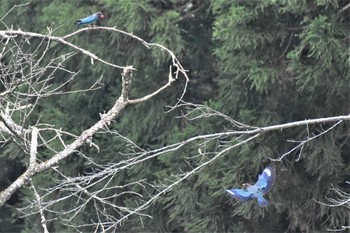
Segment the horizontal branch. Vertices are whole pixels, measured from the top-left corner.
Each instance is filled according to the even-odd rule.
[[[100,58],[96,55],[87,50],[86,50],[75,45],[67,41],[62,37],[55,36],[49,35],[51,34],[46,35],[38,33],[30,32],[26,32],[19,30],[21,29],[17,30],[7,29],[9,30],[0,30],[0,36],[7,38],[10,36],[21,35],[21,36],[38,38],[47,39],[48,41],[53,40],[51,41],[56,41],[72,48],[83,53],[84,54],[92,58],[92,64],[94,59],[103,63],[110,66],[120,69],[124,69],[126,67],[122,66],[119,66],[112,63],[106,61]]]
[[[237,131],[229,132],[227,133],[240,134],[253,134],[278,130],[295,127],[313,124],[318,124],[332,122],[341,121],[346,120],[344,121],[349,121],[350,119],[350,114],[348,115],[344,115],[332,117],[321,118],[305,120],[292,122],[290,123],[280,124],[271,126],[256,128],[258,129],[243,131]]]
[[[350,121],[350,115],[343,115],[339,116],[331,117],[312,119],[292,122],[288,123],[275,125],[263,127],[256,127],[255,129],[249,130],[238,130],[216,133],[196,136],[186,140],[185,142],[192,142],[196,140],[199,140],[211,138],[217,138],[230,136],[237,135],[248,135],[261,133],[279,130],[301,126],[316,124],[326,123],[340,121]]]
[[[346,116],[340,116],[324,118],[313,119],[293,122],[292,123],[280,124],[276,125],[257,128],[250,130],[231,131],[202,135],[195,136],[187,139],[183,141],[168,145],[161,148],[143,152],[138,157],[133,157],[127,160],[125,160],[120,164],[125,164],[118,168],[120,170],[128,168],[144,162],[147,160],[157,157],[166,153],[175,151],[189,144],[197,141],[206,140],[210,140],[223,138],[235,135],[252,135],[257,134],[261,135],[266,132],[281,130],[294,127],[316,124],[332,122],[340,122],[335,125],[338,125],[342,120],[350,121],[350,115]],[[107,174],[102,173],[103,176]],[[329,128],[332,129],[333,127]]]
[[[343,120],[350,120],[350,116],[340,116],[334,117],[307,120],[290,123],[264,127],[252,130],[240,131],[233,131],[217,133],[202,135],[195,136],[179,142],[162,147],[157,149],[144,151],[144,152],[130,158],[122,161],[113,165],[113,169],[103,170],[97,174],[94,174],[94,179],[102,177],[107,177],[112,171],[116,173],[121,170],[128,169],[135,166],[135,165],[143,163],[148,160],[158,157],[167,153],[176,151],[191,143],[200,141],[205,140],[209,140],[207,141],[228,137],[234,135],[242,136],[243,135],[263,135],[264,132],[274,131],[292,127],[301,126],[312,124],[330,122],[337,122],[336,124],[327,130],[327,132],[332,129],[337,125]],[[239,141],[239,145],[241,145]]]

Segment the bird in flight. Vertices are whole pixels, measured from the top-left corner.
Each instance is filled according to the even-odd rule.
[[[258,205],[261,207],[265,207],[268,205],[268,201],[263,197],[271,188],[273,185],[275,181],[276,175],[276,170],[274,164],[269,164],[258,177],[258,181],[253,185],[252,185],[248,183],[244,183],[242,189],[234,189],[226,190],[225,192],[227,193],[233,198],[237,200],[245,202],[250,200],[257,199]]]
[[[75,20],[75,24],[79,25],[90,24],[98,20],[103,19],[104,19],[104,15],[100,12],[98,12],[85,18],[80,19],[76,21]]]

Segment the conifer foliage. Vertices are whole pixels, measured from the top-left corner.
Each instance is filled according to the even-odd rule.
[[[31,163],[29,158],[32,133],[17,131],[3,123],[9,107],[6,103],[17,103],[13,106],[35,106],[32,111],[18,110],[10,118],[20,126],[29,130],[33,126],[42,129],[52,127],[56,129],[40,135],[36,161],[46,161],[64,149],[79,135],[104,117],[117,100],[125,86],[120,69],[107,66],[105,61],[119,65],[131,65],[135,68],[127,97],[131,100],[146,97],[163,85],[167,87],[141,104],[135,101],[85,143],[58,164],[34,176],[28,184],[17,191],[2,209],[11,218],[0,215],[3,226],[0,231],[42,232],[43,218],[49,232],[94,231],[163,232],[323,232],[328,229],[345,229],[349,226],[350,170],[350,115],[350,36],[350,4],[344,0],[319,0],[305,1],[283,0],[250,1],[232,0],[138,0],[62,1],[3,1],[0,7],[0,118],[0,189],[5,190]],[[242,186],[242,182],[254,182],[270,159],[276,166],[276,182],[267,195],[269,206],[261,209],[255,202],[239,203],[226,196],[224,190]],[[51,41],[18,35],[11,37],[3,31],[11,29],[60,37],[82,29],[73,24],[74,20],[99,11],[105,15],[99,29],[91,29],[64,39],[82,49],[77,51],[58,40]],[[172,82],[170,76],[180,70],[186,70],[190,83],[179,78]],[[95,54],[104,61],[92,59],[84,51]],[[22,84],[21,77],[30,77],[28,83]],[[112,30],[121,30],[127,33],[116,33]],[[311,122],[304,119],[320,119]],[[159,49],[154,43],[164,46]],[[17,227],[10,228],[14,221]]]

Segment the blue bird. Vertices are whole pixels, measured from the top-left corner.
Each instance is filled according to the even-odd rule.
[[[276,175],[276,170],[274,165],[270,164],[263,170],[262,174],[259,174],[258,179],[258,181],[253,185],[246,183],[243,184],[243,189],[232,189],[224,191],[226,192],[233,198],[237,200],[245,202],[253,199],[257,199],[259,207],[265,207],[268,205],[268,201],[263,197],[271,188],[275,181]]]
[[[104,15],[100,12],[98,12],[85,18],[80,19],[75,22],[75,24],[79,25],[90,24],[100,19],[103,19],[104,17]]]

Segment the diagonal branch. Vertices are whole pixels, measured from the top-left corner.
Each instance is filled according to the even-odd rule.
[[[143,210],[152,204],[159,197],[169,191],[175,186],[179,184],[183,181],[187,179],[194,174],[200,171],[201,169],[210,164],[214,161],[219,157],[224,155],[229,151],[234,148],[247,143],[252,140],[261,135],[257,134],[252,136],[247,139],[228,147],[217,154],[214,157],[198,166],[189,172],[185,173],[182,177],[155,195],[146,202],[140,206],[138,207],[130,213],[126,215],[121,218],[107,229],[105,230],[107,231],[120,224],[124,220],[128,218],[132,215],[138,213],[138,212]]]
[[[13,193],[17,191],[21,187],[28,182],[31,177],[38,173],[48,169],[62,160],[66,158],[77,150],[86,143],[90,141],[94,134],[99,130],[103,128],[107,125],[121,113],[128,104],[126,96],[128,95],[128,90],[125,84],[122,88],[123,88],[122,94],[117,100],[113,107],[105,114],[101,118],[98,122],[88,129],[84,131],[69,145],[65,149],[58,153],[48,160],[34,166],[29,166],[27,170],[14,182],[10,186],[0,193],[0,206],[3,206]],[[124,70],[122,76],[127,77],[131,75],[131,71],[134,67],[128,66]]]

